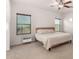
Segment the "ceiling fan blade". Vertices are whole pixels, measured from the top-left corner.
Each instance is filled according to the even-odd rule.
[[[64,4],[68,4],[73,2],[71,1],[67,1],[69,2],[65,2]]]
[[[64,7],[68,8],[72,8],[72,6],[69,6],[65,5]]]

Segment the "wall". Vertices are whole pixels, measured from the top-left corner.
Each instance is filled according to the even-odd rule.
[[[64,26],[63,27],[64,31],[69,33],[73,34],[73,21],[71,21],[68,19],[73,18],[73,13],[71,12],[69,13],[68,13],[64,15],[63,24]]]
[[[10,1],[8,0],[6,0],[6,29],[7,27],[6,32],[6,50],[9,50],[10,48],[10,27],[9,29],[10,21]]]
[[[11,45],[14,45],[22,43],[22,38],[27,36],[29,35],[16,35],[16,13],[32,14],[30,15],[32,15],[31,20],[31,26],[32,24],[31,28],[32,26],[32,32],[31,30],[32,34],[31,35],[34,39],[35,28],[38,27],[53,27],[54,25],[54,16],[57,15],[53,12],[39,8],[40,7],[35,7],[31,5],[32,6],[30,6],[26,4],[25,6],[25,4],[13,3],[12,1],[11,6],[11,17],[10,28],[11,32],[10,30],[11,37],[10,35],[11,43]]]

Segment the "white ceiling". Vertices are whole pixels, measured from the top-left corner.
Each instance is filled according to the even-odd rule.
[[[45,9],[52,11],[56,11],[59,10],[55,7],[50,7],[50,3],[52,3],[52,0],[15,0],[11,0],[13,4],[14,3],[19,4],[17,3],[21,4],[25,4],[28,5],[26,4],[34,6]],[[67,12],[65,13],[72,11],[72,8],[63,8],[62,11],[63,13]],[[53,0],[54,1],[56,0]]]

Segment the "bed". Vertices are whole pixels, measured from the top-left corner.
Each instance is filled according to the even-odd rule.
[[[41,41],[39,42],[43,43],[43,47],[47,49],[48,50],[53,46],[66,42],[71,40],[71,35],[69,33],[59,32],[55,32],[55,28],[53,27],[46,27],[42,28],[36,28],[36,32],[35,36],[36,40]]]

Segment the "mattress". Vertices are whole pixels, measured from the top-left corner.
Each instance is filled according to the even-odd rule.
[[[71,35],[69,33],[59,32],[56,32],[52,33],[37,33],[35,34],[36,40],[37,40],[43,43],[44,47],[47,49],[48,49],[54,45],[58,44],[59,43],[63,43],[63,42],[71,40]]]

